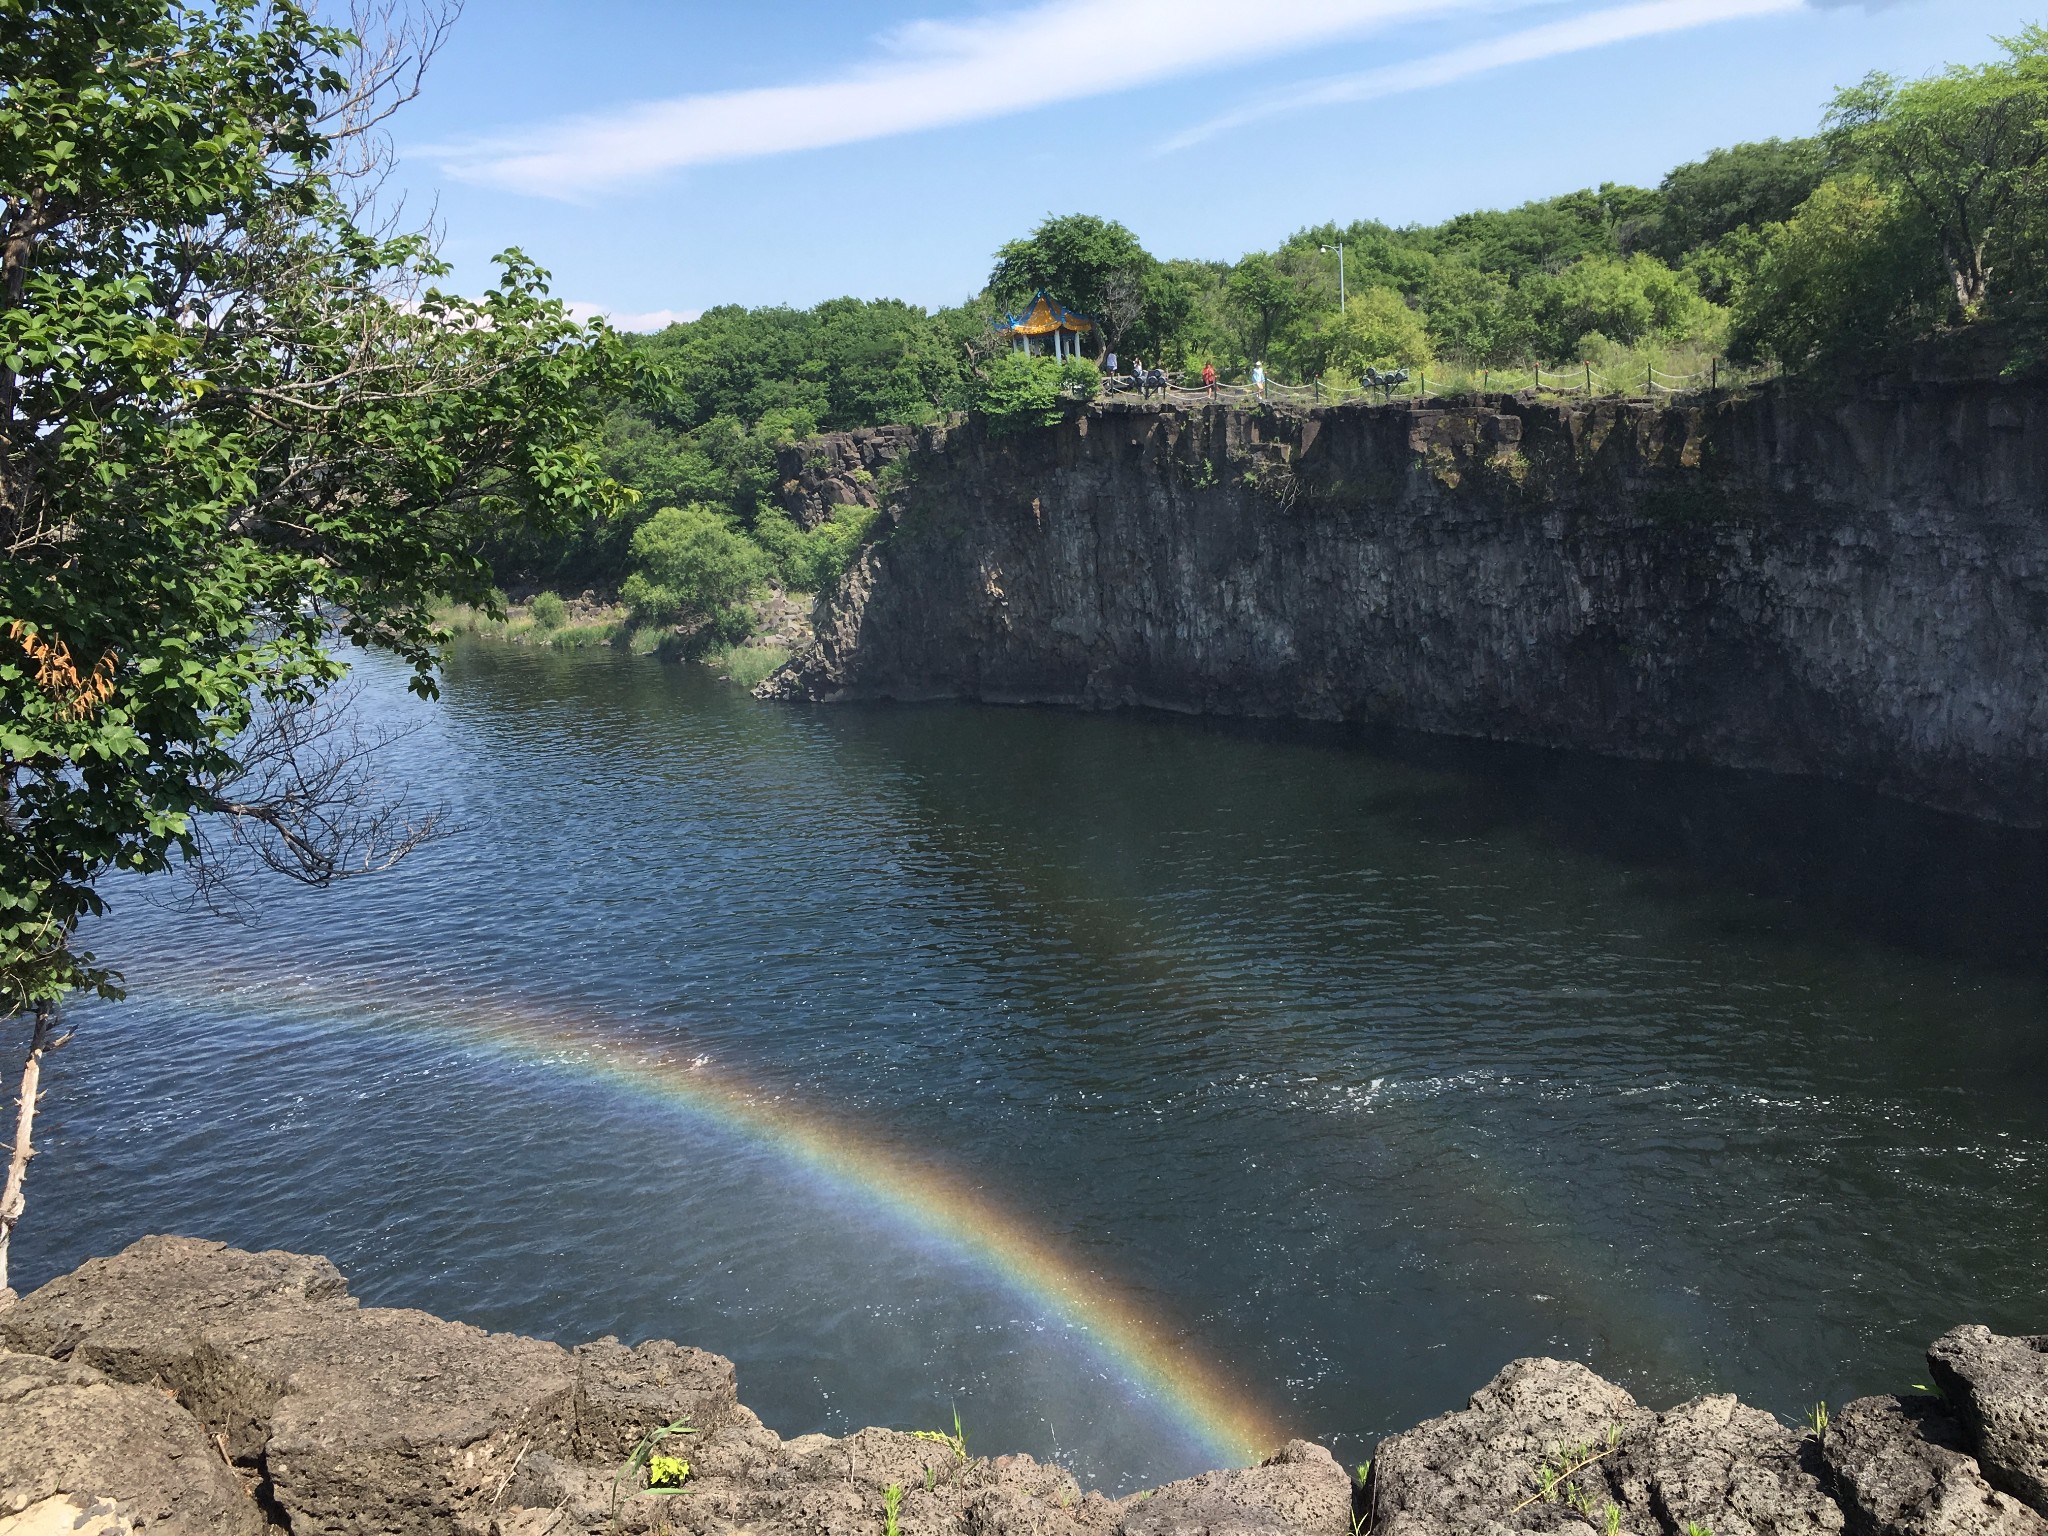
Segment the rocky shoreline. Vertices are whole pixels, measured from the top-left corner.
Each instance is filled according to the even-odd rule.
[[[1709,1396],[1657,1413],[1576,1363],[1530,1358],[1507,1365],[1468,1405],[1383,1441],[1361,1486],[1322,1447],[1294,1440],[1256,1468],[1216,1471],[1114,1501],[1029,1456],[970,1457],[941,1438],[881,1429],[782,1440],[740,1402],[731,1361],[667,1341],[560,1346],[403,1310],[362,1307],[327,1259],[152,1236],[0,1308],[0,1536],[265,1536],[288,1529],[295,1536],[569,1536],[582,1531],[938,1536],[1498,1536],[1512,1532],[1741,1536],[2048,1536],[2048,1338],[2002,1338],[1979,1326],[1951,1330],[1928,1353],[1934,1391],[1855,1401],[1818,1432],[1798,1432],[1729,1396]],[[690,1465],[679,1492],[651,1491],[639,1448],[652,1428],[689,1424],[660,1448]]]

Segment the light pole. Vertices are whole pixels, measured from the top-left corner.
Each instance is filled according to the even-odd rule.
[[[1323,253],[1328,253],[1334,250],[1339,258],[1340,315],[1346,312],[1344,261],[1344,246],[1341,241],[1334,246],[1323,245],[1318,248]]]

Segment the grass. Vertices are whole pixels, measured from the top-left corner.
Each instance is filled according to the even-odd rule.
[[[896,1484],[889,1484],[884,1491],[885,1515],[884,1536],[900,1536],[899,1517],[900,1508],[904,1494],[903,1486]]]
[[[743,645],[730,647],[713,653],[706,658],[707,663],[737,686],[750,690],[763,681],[789,659],[790,653],[786,648],[772,645]]]
[[[1738,368],[1726,361],[1711,344],[1650,344],[1630,346],[1593,339],[1582,359],[1543,363],[1539,374],[1533,365],[1494,367],[1444,358],[1411,370],[1408,383],[1393,390],[1393,399],[1411,398],[1424,393],[1431,397],[1510,393],[1539,388],[1545,395],[1584,396],[1589,374],[1593,397],[1659,398],[1704,391],[1717,384],[1723,390],[1749,385],[1772,375],[1770,369]],[[1387,398],[1381,390],[1366,391],[1354,381],[1333,379],[1323,393],[1324,402]]]
[[[497,594],[503,618],[493,618],[485,608],[459,603],[444,604],[434,611],[435,622],[452,634],[526,645],[542,645],[565,650],[612,644],[623,621],[623,611],[614,605],[566,599],[554,592],[542,592],[523,602],[512,602]]]
[[[615,624],[570,624],[547,635],[545,642],[549,647],[558,650],[569,650],[612,645],[617,629]]]
[[[1611,1455],[1620,1445],[1621,1427],[1610,1423],[1602,1445],[1590,1443],[1573,1446],[1560,1446],[1551,1457],[1540,1462],[1535,1472],[1537,1491],[1510,1510],[1511,1515],[1538,1502],[1566,1502],[1590,1519],[1591,1513],[1590,1499],[1574,1480],[1577,1474]]]

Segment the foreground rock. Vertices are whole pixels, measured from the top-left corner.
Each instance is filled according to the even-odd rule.
[[[1828,1428],[1824,1456],[1837,1493],[1847,1509],[1852,1536],[2048,1536],[2048,1522],[2006,1494],[1993,1490],[1972,1455],[1962,1425],[1937,1398],[1871,1397],[1850,1403]]]
[[[1822,1443],[1722,1395],[1657,1413],[1576,1363],[1532,1359],[1511,1363],[1468,1404],[1381,1444],[1362,1495],[1325,1449],[1297,1440],[1257,1467],[1213,1472],[1114,1501],[1026,1455],[969,1459],[939,1440],[882,1429],[783,1440],[740,1403],[730,1361],[661,1340],[630,1348],[611,1338],[571,1349],[401,1310],[362,1307],[327,1260],[152,1237],[0,1309],[0,1536],[260,1536],[287,1527],[294,1536],[573,1536],[584,1531],[875,1536],[894,1501],[904,1536],[1434,1536],[1548,1532],[1744,1536],[2048,1536],[2048,1358],[2038,1341],[1957,1329],[1930,1356],[1947,1400],[1871,1398],[1849,1406]],[[660,1449],[690,1463],[682,1492],[649,1490],[644,1469],[622,1470],[650,1430],[682,1424]]]

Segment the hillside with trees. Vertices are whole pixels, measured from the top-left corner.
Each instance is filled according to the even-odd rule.
[[[963,408],[1028,423],[1074,384],[1050,361],[1009,356],[991,326],[1043,288],[1096,320],[1108,347],[1187,377],[1213,364],[1224,379],[1240,379],[1260,360],[1271,378],[1351,385],[1368,369],[1425,369],[1438,389],[1476,388],[1492,373],[1593,366],[1613,378],[1700,374],[1714,359],[1775,368],[1816,383],[1861,377],[1912,348],[1969,341],[1997,367],[2028,369],[2040,351],[2048,233],[2048,31],[2029,27],[1992,62],[1905,82],[1876,74],[1836,96],[1813,137],[1737,144],[1675,168],[1654,187],[1607,184],[1507,209],[1466,212],[1437,225],[1319,224],[1231,262],[1154,255],[1122,224],[1090,214],[1055,215],[996,251],[984,290],[961,306],[932,312],[892,300],[835,299],[810,310],[720,308],[634,344],[668,382],[665,402],[615,405],[607,427],[605,467],[640,497],[626,517],[591,521],[573,539],[501,543],[492,560],[504,583],[619,590],[636,567],[636,529],[663,508],[694,508],[731,531],[736,545],[701,537],[692,545],[799,593],[830,581],[857,540],[857,527],[801,535],[771,503],[775,449],[820,430],[929,421]],[[729,640],[745,623],[727,610],[697,615],[703,633]],[[633,622],[673,624],[680,609],[638,605]],[[677,592],[674,571],[635,590]]]

